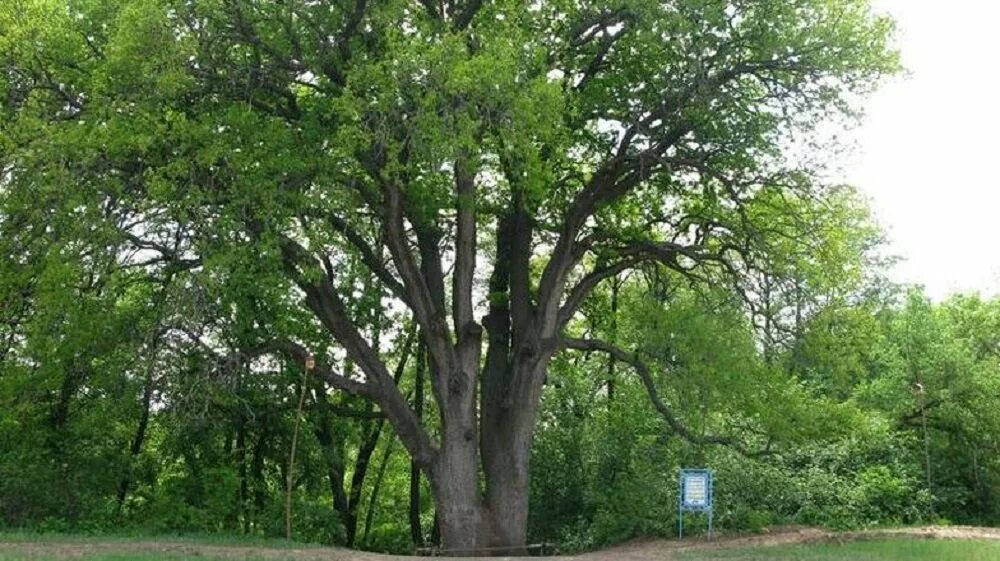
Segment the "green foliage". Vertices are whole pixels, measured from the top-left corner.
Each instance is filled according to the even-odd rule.
[[[613,335],[633,342],[654,369],[659,395],[695,434],[729,434],[764,454],[750,458],[732,449],[669,438],[670,429],[648,404],[644,390],[624,363],[609,374],[606,356],[594,355],[553,366],[536,448],[533,527],[539,537],[559,535],[568,548],[588,548],[643,535],[673,536],[676,531],[676,474],[679,467],[710,466],[716,473],[717,524],[731,530],[761,530],[774,525],[797,523],[844,529],[924,522],[941,518],[982,523],[995,522],[994,506],[984,499],[994,493],[995,467],[982,451],[994,447],[996,408],[983,406],[996,391],[996,348],[991,321],[1000,302],[960,296],[936,305],[911,290],[897,305],[865,301],[851,305],[834,301],[810,314],[793,346],[767,360],[743,316],[716,296],[676,290],[659,304],[639,282],[616,291],[620,316]],[[595,300],[591,314],[607,313],[608,302]],[[928,419],[926,438],[920,418],[922,402]],[[607,394],[607,380],[614,379],[614,399]],[[609,323],[591,326],[608,334]],[[692,516],[693,530],[704,522]]]
[[[354,545],[385,551],[409,550],[410,464],[379,407],[330,388],[266,346],[276,341],[296,341],[335,372],[358,382],[366,369],[303,300],[303,286],[327,282],[345,302],[341,319],[372,349],[370,360],[399,365],[399,394],[415,402],[415,359],[403,364],[405,341],[420,319],[385,279],[401,272],[386,252],[388,194],[403,197],[402,244],[427,277],[436,250],[452,261],[455,213],[472,208],[479,234],[473,259],[476,315],[488,305],[539,305],[541,280],[562,231],[580,246],[566,282],[625,263],[572,312],[566,335],[600,337],[626,350],[623,355],[558,353],[548,371],[534,441],[530,534],[575,550],[674,530],[677,467],[699,465],[717,470],[721,526],[754,529],[791,521],[850,528],[931,518],[988,521],[1000,519],[1000,417],[993,403],[1000,392],[1000,303],[967,296],[936,305],[914,291],[899,303],[879,277],[881,234],[862,199],[851,188],[824,186],[811,162],[794,161],[787,144],[814,139],[819,124],[853,120],[859,98],[898,68],[890,23],[863,0],[662,1],[488,3],[463,24],[411,2],[353,3],[186,0],[19,0],[0,7],[0,346],[0,525],[90,532],[117,528],[282,536],[291,441],[297,438],[296,470],[291,474],[293,538],[328,543],[348,541],[350,519],[357,523]],[[529,217],[524,295],[494,288],[478,263],[499,257],[498,224],[524,211]],[[415,513],[425,537],[432,536],[433,506],[425,476]],[[440,436],[440,409],[428,399],[421,424],[430,441]],[[459,166],[474,174],[475,195],[455,194]],[[290,240],[310,256],[304,265],[288,259]],[[636,378],[636,363],[646,364],[650,380]]]

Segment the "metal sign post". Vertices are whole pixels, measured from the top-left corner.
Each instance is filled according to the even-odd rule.
[[[679,516],[679,537],[683,538],[683,516],[685,511],[692,512],[707,512],[708,520],[709,540],[713,535],[713,489],[712,472],[707,469],[680,469],[680,478],[678,512]]]

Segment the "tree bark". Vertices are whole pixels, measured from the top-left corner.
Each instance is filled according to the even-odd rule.
[[[497,407],[503,411],[492,417],[496,424],[484,425],[480,443],[485,492],[481,494],[478,483],[479,466],[476,461],[480,458],[475,441],[468,433],[444,438],[439,464],[435,465],[431,478],[444,553],[452,555],[516,555],[524,552],[527,534],[530,453],[537,400],[529,399],[538,390],[528,387],[527,401],[517,400],[523,407]],[[530,368],[542,368],[537,363]]]
[[[622,283],[619,278],[616,276],[612,278],[611,287],[611,299],[610,306],[611,310],[610,319],[610,341],[613,345],[617,343],[617,317],[619,305],[619,292]],[[615,390],[616,376],[615,372],[616,360],[614,356],[610,354],[607,357],[608,362],[607,369],[607,399],[609,403],[613,402],[615,398]]]
[[[326,461],[328,482],[333,500],[333,509],[335,514],[339,519],[346,532],[349,516],[349,502],[347,494],[344,488],[345,468],[343,457],[343,439],[339,436],[335,442],[334,417],[331,413],[327,393],[327,386],[322,379],[316,378],[316,398],[315,405],[319,414],[319,420],[315,428],[315,435],[324,453]]]
[[[484,507],[478,486],[479,466],[475,404],[475,383],[477,370],[473,369],[460,372],[452,372],[446,377],[448,381],[447,394],[441,410],[442,424],[441,449],[430,471],[444,549],[465,553],[479,552],[485,542]]]
[[[239,467],[238,511],[242,526],[243,534],[250,534],[250,518],[248,506],[249,496],[248,467],[246,445],[246,421],[242,410],[238,415],[236,423],[236,437],[235,450]]]
[[[527,535],[527,525],[530,457],[535,415],[541,388],[539,381],[550,356],[546,354],[541,357],[522,360],[513,367],[510,378],[527,382],[508,386],[508,391],[494,393],[491,400],[483,395],[481,433],[478,446],[470,432],[457,434],[453,431],[446,431],[439,462],[431,475],[444,553],[456,555],[509,555],[523,553]],[[485,493],[481,492],[478,485],[479,459],[483,462],[481,470],[485,483]]]
[[[346,515],[343,519],[345,525],[346,539],[346,546],[351,547],[355,544],[357,532],[359,506],[362,498],[363,485],[367,475],[371,457],[375,450],[381,433],[383,421],[377,420],[366,436],[359,449],[354,468],[348,497]]]

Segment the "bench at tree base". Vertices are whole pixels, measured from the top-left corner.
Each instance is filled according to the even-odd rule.
[[[420,556],[451,556],[487,554],[492,555],[514,554],[517,555],[526,554],[530,556],[545,556],[554,555],[558,552],[555,544],[549,543],[543,543],[539,544],[531,544],[523,546],[511,546],[487,547],[468,549],[445,549],[437,547],[421,547],[415,549],[415,555]]]

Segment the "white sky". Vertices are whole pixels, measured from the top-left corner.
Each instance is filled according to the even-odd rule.
[[[898,19],[898,44],[909,75],[887,85],[869,101],[865,123],[855,134],[858,148],[844,167],[846,179],[869,196],[882,226],[888,231],[892,244],[890,252],[903,258],[892,277],[899,282],[922,284],[936,300],[954,292],[980,291],[985,295],[1000,294],[1000,181],[996,167],[1000,159],[1000,93],[996,87],[1000,79],[1000,46],[996,27],[1000,17],[1000,0],[875,0],[876,6]]]

